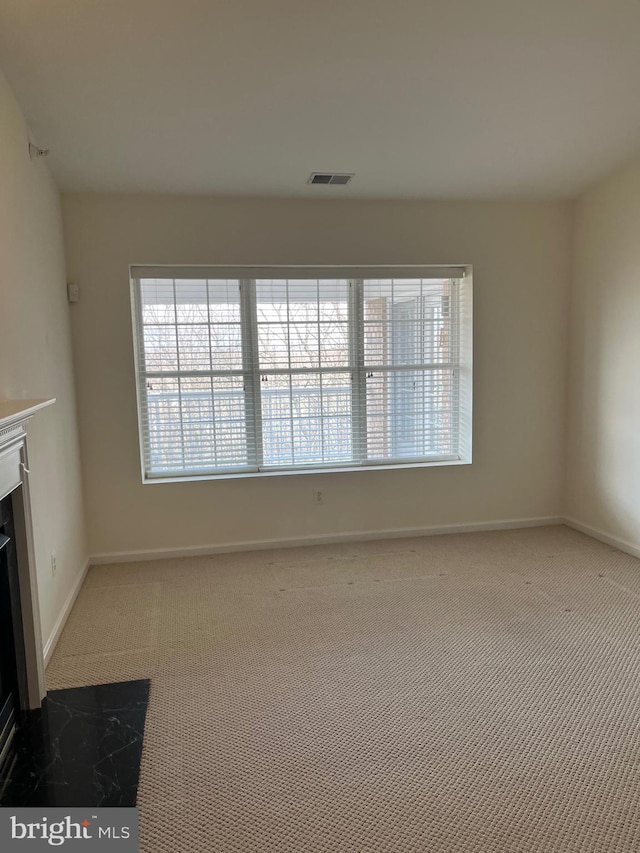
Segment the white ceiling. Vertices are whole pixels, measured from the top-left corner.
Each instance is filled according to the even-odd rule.
[[[407,197],[570,196],[640,149],[640,0],[233,0],[0,0],[0,63],[16,93],[39,144],[52,149],[49,162],[62,189],[328,197]],[[356,172],[348,187],[307,186],[310,171]]]

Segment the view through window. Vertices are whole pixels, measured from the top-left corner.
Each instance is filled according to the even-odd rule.
[[[134,276],[134,308],[142,447],[146,477],[190,476],[299,469],[335,468],[458,459],[459,455],[460,277],[319,278],[265,277],[210,278],[168,269],[164,275]]]

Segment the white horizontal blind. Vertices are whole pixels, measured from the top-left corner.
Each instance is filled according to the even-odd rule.
[[[221,277],[232,270],[134,268],[132,281],[142,453],[146,478],[365,466],[456,459],[459,455],[460,403],[459,399],[460,351],[459,270],[449,268],[420,276],[404,274],[386,278],[334,276],[335,270],[317,270],[315,278],[308,272],[259,269],[260,277],[246,277],[255,270],[236,270],[236,277]]]
[[[257,351],[257,360],[252,366],[260,377],[260,388],[263,468],[316,467],[353,462],[352,429],[352,369],[350,353],[350,337],[352,326],[349,309],[349,281],[344,279],[293,280],[289,279],[257,279],[255,283]]]
[[[367,436],[367,460],[372,461],[404,461],[457,456],[458,395],[457,391],[459,363],[458,283],[453,280],[405,279],[367,279],[363,283],[363,319],[365,394],[362,406],[366,414]]]
[[[136,285],[137,323],[138,390],[141,420],[141,437],[146,475],[177,475],[248,470],[256,466],[250,401],[245,392],[246,379],[240,282],[232,279],[143,278]]]

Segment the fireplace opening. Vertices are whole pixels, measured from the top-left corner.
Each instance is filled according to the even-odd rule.
[[[11,770],[14,757],[12,743],[25,706],[26,690],[26,667],[20,599],[18,564],[18,553],[16,544],[12,497],[10,493],[0,503],[0,793]]]

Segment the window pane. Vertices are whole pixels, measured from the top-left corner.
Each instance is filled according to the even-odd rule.
[[[281,375],[265,375],[261,382],[263,453],[265,466],[272,467],[334,463],[349,461],[352,457],[351,414],[351,378],[349,372],[338,374],[309,373],[285,376]]]
[[[242,354],[240,316],[240,299],[239,282],[231,280],[176,280],[175,285],[180,367],[183,371],[242,370]]]
[[[317,325],[319,318],[319,300],[320,296],[318,282],[316,281],[303,281],[287,280],[286,284],[287,289],[289,316],[288,315],[289,322],[312,322]]]
[[[175,326],[157,326],[149,325],[144,327],[144,342],[146,370],[150,372],[174,371],[178,369],[177,343]]]
[[[181,324],[200,323],[208,323],[208,289],[206,280],[185,280],[175,279],[176,301],[176,321]]]
[[[148,376],[145,383],[147,431],[147,463],[150,473],[184,473],[246,467],[251,463],[245,410],[246,402],[245,381],[241,373],[243,367],[239,280],[211,280],[203,279],[148,279],[140,282],[145,366],[147,374],[171,372],[181,374],[177,378]],[[237,371],[239,375],[213,376],[214,371]],[[209,374],[201,377],[185,375],[193,372]]]
[[[221,467],[238,467],[247,465],[249,461],[248,440],[246,424],[244,381],[242,377],[214,377],[212,381],[214,410],[216,464]]]
[[[144,324],[175,324],[174,284],[172,279],[143,279],[140,283],[140,287],[142,311],[142,320]]]
[[[180,365],[180,369],[185,371],[206,370],[211,369],[211,357],[209,341],[209,325],[199,325],[191,324],[186,326],[177,326]]]
[[[211,366],[214,371],[233,370],[242,370],[242,336],[240,324],[223,324],[215,325],[209,326],[211,342]]]
[[[368,375],[366,382],[367,416],[367,450],[369,459],[411,459],[423,457],[449,455],[454,453],[452,426],[456,412],[454,401],[454,371],[434,370],[376,371]]]
[[[241,317],[239,280],[208,280],[209,316],[209,320],[212,324],[225,323],[240,323]]]
[[[180,469],[182,464],[181,423],[180,410],[179,381],[175,379],[154,379],[146,380],[149,436],[148,437],[150,462],[152,470],[163,469],[161,470]]]
[[[210,467],[212,460],[215,456],[215,432],[212,387],[211,378],[201,379],[190,378],[180,380],[180,398],[183,433],[184,469],[203,468]]]
[[[349,361],[348,301],[349,291],[348,280],[261,280],[256,281],[256,303],[258,323],[258,345],[261,369],[311,369],[323,366],[335,366],[348,367]]]
[[[450,281],[407,281],[399,279],[381,279],[364,281],[364,336],[365,366],[387,366],[445,363],[453,361],[457,350],[457,340],[452,329],[450,313]]]
[[[216,323],[240,323],[240,298],[239,279],[204,279],[200,280],[190,279],[175,279],[176,314],[177,322],[182,324],[207,322]]]
[[[326,322],[321,324],[320,331],[320,358],[322,366],[329,367],[345,367],[349,366],[349,328],[347,323]]]
[[[178,279],[172,280],[149,279],[141,281],[141,290],[146,368],[150,372],[183,371],[242,370],[239,281],[191,280]]]
[[[159,378],[149,379],[147,383],[147,404],[149,431],[149,452],[152,471],[185,471],[246,466],[248,462],[243,382],[242,377],[215,377],[197,378],[189,377],[179,379]]]
[[[260,367],[265,370],[274,369],[289,368],[289,330],[286,323],[269,322],[271,323],[258,325],[258,340]]]
[[[318,367],[320,361],[319,338],[319,324],[301,323],[292,323],[289,328],[290,364],[291,368],[309,368]]]

